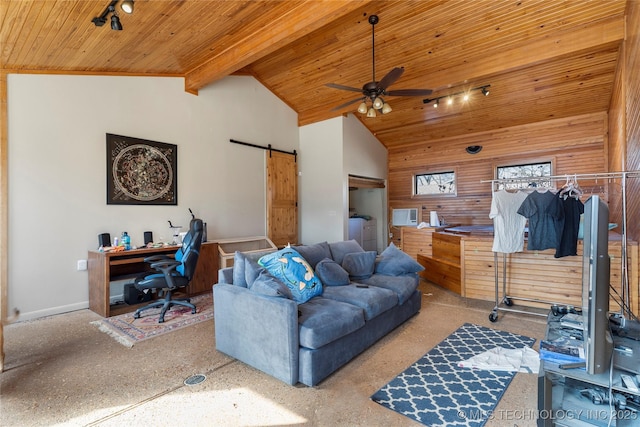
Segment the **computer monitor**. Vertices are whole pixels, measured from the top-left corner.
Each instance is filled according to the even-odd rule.
[[[610,262],[608,252],[608,234],[609,212],[607,204],[598,196],[594,195],[587,200],[584,207],[584,223],[582,293],[583,327],[586,369],[589,374],[598,374],[607,371],[610,367],[613,348],[613,342],[609,326],[609,313]]]

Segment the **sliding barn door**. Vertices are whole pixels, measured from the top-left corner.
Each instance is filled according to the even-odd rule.
[[[267,161],[267,230],[268,236],[280,249],[289,243],[298,244],[298,219],[297,196],[297,169],[296,156],[272,151],[266,151]]]

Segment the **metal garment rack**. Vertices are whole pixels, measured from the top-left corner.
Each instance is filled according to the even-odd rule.
[[[484,180],[480,183],[491,183],[493,194],[496,185],[524,183],[534,184],[546,182],[557,182],[562,181],[567,182],[580,180],[604,180],[608,181],[621,179],[622,216],[621,233],[621,290],[620,315],[624,318],[634,317],[630,305],[630,293],[628,271],[627,244],[627,229],[626,182],[628,178],[640,178],[640,171],[625,171],[621,172],[586,174],[572,174],[536,177],[522,177],[502,179]],[[556,304],[555,302],[507,295],[506,288],[506,276],[507,254],[503,252],[502,267],[502,299],[499,294],[499,276],[498,253],[494,251],[495,293],[495,305],[489,316],[490,322],[496,322],[498,318],[498,311],[505,311],[546,317],[548,313],[538,313],[510,308],[513,304],[513,300],[525,301],[551,305]],[[502,302],[506,307],[500,307]]]

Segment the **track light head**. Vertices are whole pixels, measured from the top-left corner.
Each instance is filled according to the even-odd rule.
[[[121,31],[123,28],[118,15],[114,12],[111,17],[111,28],[112,30]]]
[[[482,87],[481,91],[484,96],[488,96],[489,94],[489,90],[486,88],[489,86],[484,86],[486,87]]]
[[[134,7],[134,0],[124,0],[121,4],[121,8],[125,13],[129,14],[133,13]]]

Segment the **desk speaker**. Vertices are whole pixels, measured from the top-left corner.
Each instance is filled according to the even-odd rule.
[[[98,235],[99,245],[104,247],[111,246],[111,240],[110,233],[103,233]]]
[[[153,235],[151,231],[145,231],[144,234],[144,245],[146,245],[153,242]]]
[[[129,305],[133,305],[145,302],[151,301],[152,292],[146,293],[142,292],[135,288],[134,283],[124,284],[124,291],[123,291],[125,303]]]

